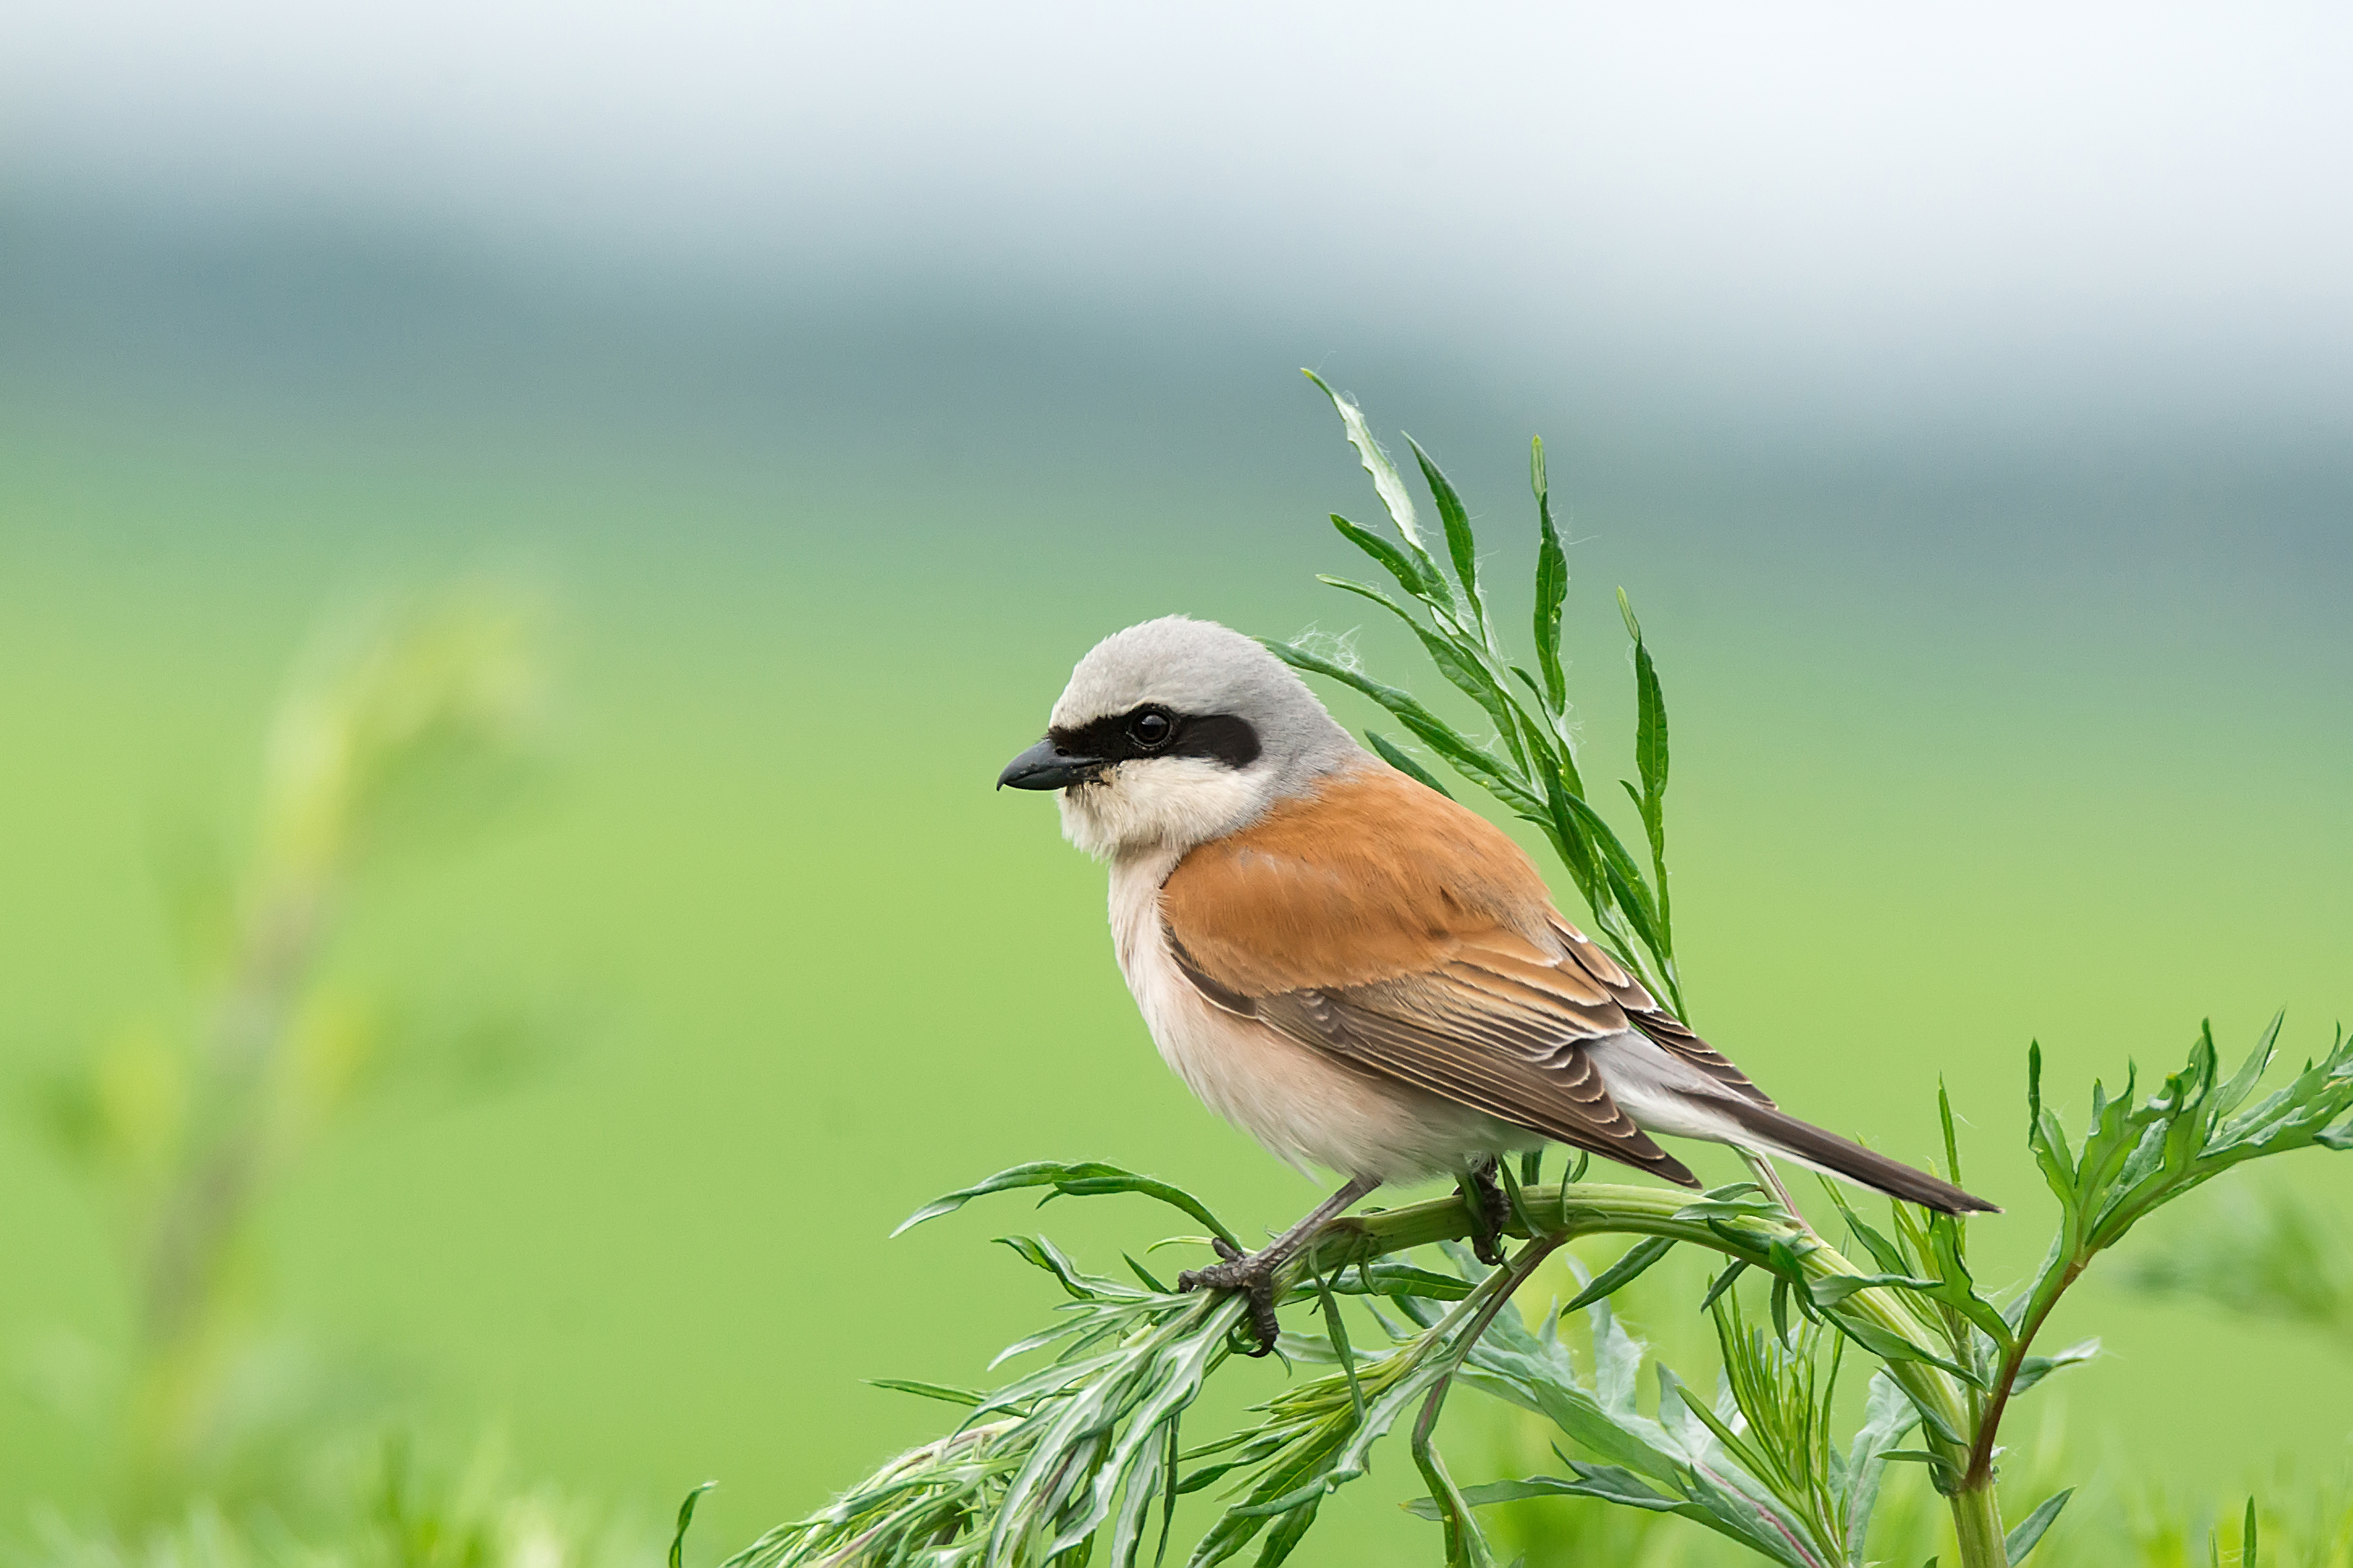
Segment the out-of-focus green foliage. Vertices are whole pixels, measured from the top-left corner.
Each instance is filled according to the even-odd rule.
[[[617,1568],[647,1563],[653,1544],[642,1531],[553,1489],[516,1487],[496,1445],[482,1444],[463,1468],[419,1465],[405,1442],[392,1440],[347,1464],[330,1504],[300,1524],[269,1508],[228,1509],[203,1496],[142,1525],[91,1531],[76,1528],[54,1514],[42,1519],[33,1538],[11,1553],[22,1568]]]
[[[2284,1184],[2275,1181],[2219,1192],[2168,1234],[2163,1246],[2133,1259],[2123,1276],[2128,1286],[2147,1295],[2196,1298],[2234,1314],[2306,1326],[2327,1336],[2341,1350],[2353,1354],[2353,1236]]]
[[[273,1497],[323,1427],[348,1422],[372,1397],[365,1376],[304,1346],[271,1319],[253,1220],[269,1192],[332,1129],[358,1089],[417,1036],[416,1009],[340,984],[327,962],[337,928],[372,868],[493,815],[532,773],[544,682],[528,613],[506,597],[470,592],[351,622],[322,640],[291,683],[268,731],[258,806],[240,857],[180,858],[169,884],[185,961],[185,1005],[174,1016],[125,1023],[46,1095],[48,1131],[105,1200],[132,1307],[131,1342],[116,1359],[84,1345],[50,1358],[76,1363],[49,1381],[78,1383],[83,1413],[110,1428],[121,1518],[130,1523],[170,1517],[197,1498]],[[497,1021],[456,1029],[459,1054],[511,1049],[514,1031]],[[195,1516],[185,1526],[190,1551],[259,1550]],[[446,1047],[451,1029],[421,1031]]]

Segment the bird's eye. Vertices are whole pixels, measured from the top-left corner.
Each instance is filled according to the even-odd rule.
[[[1146,710],[1132,716],[1126,727],[1128,737],[1138,746],[1146,750],[1155,750],[1166,744],[1173,735],[1174,724],[1167,714],[1155,710]]]

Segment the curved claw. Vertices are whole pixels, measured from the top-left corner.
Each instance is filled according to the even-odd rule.
[[[1250,1256],[1219,1237],[1212,1243],[1223,1261],[1202,1269],[1184,1271],[1178,1275],[1177,1289],[1185,1293],[1200,1289],[1245,1291],[1249,1299],[1250,1324],[1257,1337],[1257,1348],[1245,1353],[1261,1358],[1273,1352],[1280,1331],[1274,1304],[1273,1274],[1281,1260],[1271,1248]]]
[[[1459,1189],[1471,1209],[1473,1220],[1473,1253],[1479,1261],[1490,1267],[1501,1267],[1505,1261],[1501,1241],[1511,1216],[1509,1201],[1495,1175],[1493,1163],[1476,1168],[1465,1175]]]

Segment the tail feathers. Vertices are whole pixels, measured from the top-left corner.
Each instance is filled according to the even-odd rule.
[[[1769,1107],[1743,1100],[1720,1102],[1718,1108],[1763,1149],[1903,1200],[1951,1214],[2000,1213],[1998,1205],[1973,1195],[1950,1184]]]

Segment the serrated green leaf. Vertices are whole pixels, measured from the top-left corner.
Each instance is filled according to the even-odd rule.
[[[1940,1277],[1935,1288],[1925,1293],[1957,1311],[1988,1336],[2006,1356],[2014,1343],[2010,1328],[1997,1308],[1977,1293],[1962,1253],[1960,1223],[1952,1215],[1940,1213],[1931,1215],[1928,1229],[1931,1257]]]

